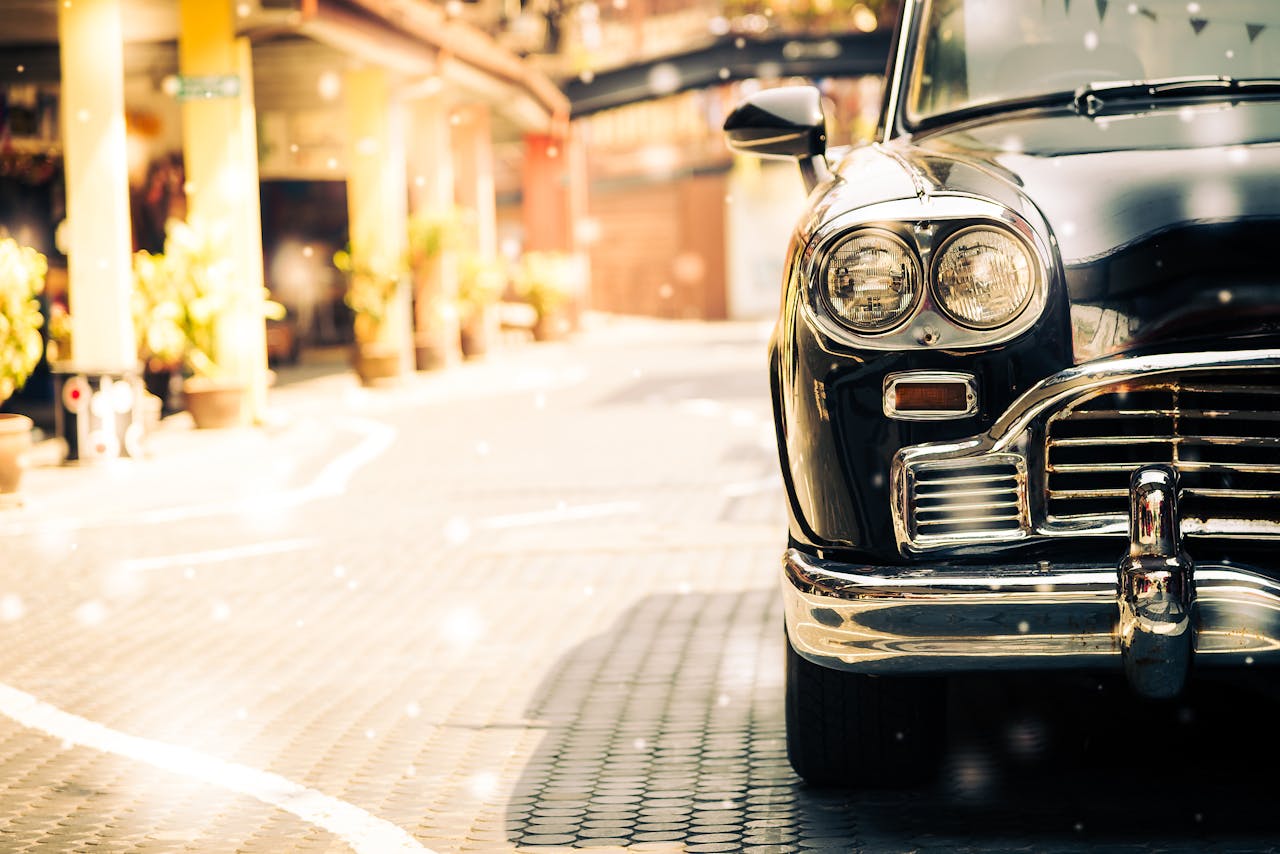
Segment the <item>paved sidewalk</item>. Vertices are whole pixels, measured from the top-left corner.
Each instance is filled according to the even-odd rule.
[[[361,390],[346,371],[284,384],[271,395],[277,415],[268,429],[203,433],[174,420],[154,436],[152,457],[117,465],[33,470],[25,508],[0,515],[0,852],[552,852],[588,848],[629,852],[983,851],[1268,851],[1280,840],[1269,775],[1279,751],[1266,740],[1274,710],[1262,689],[1211,689],[1183,707],[1135,709],[1113,699],[1112,685],[1091,680],[983,679],[953,686],[950,754],[939,782],[915,791],[819,792],[802,785],[784,760],[778,561],[786,524],[764,371],[766,328],[758,324],[703,324],[602,319],[572,343],[520,347],[443,373],[416,375],[396,389]]]
[[[346,447],[369,435],[370,418],[411,407],[452,405],[464,401],[515,394],[530,390],[546,391],[583,381],[584,367],[566,360],[569,343],[535,345],[531,342],[499,349],[483,360],[462,362],[446,370],[412,373],[377,389],[362,388],[342,351],[325,351],[299,365],[277,368],[278,384],[270,391],[267,423],[261,427],[197,431],[185,411],[165,418],[146,438],[147,457],[60,465],[60,443],[52,437],[33,449],[31,463],[24,476],[20,507],[0,513],[0,534],[40,528],[112,524],[131,517],[159,518],[178,501],[209,508],[276,497],[307,486],[307,479]],[[641,341],[672,334],[662,323],[592,314],[582,338]]]

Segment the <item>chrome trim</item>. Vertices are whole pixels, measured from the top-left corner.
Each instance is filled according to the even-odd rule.
[[[1261,459],[1201,459],[1201,455],[1244,450],[1260,454],[1280,447],[1280,437],[1268,426],[1280,418],[1280,412],[1239,406],[1241,395],[1274,408],[1280,385],[1215,383],[1189,375],[1176,375],[1169,380],[1147,379],[1124,385],[1125,391],[1148,396],[1146,409],[1097,408],[1094,402],[1114,394],[1115,387],[1103,388],[1075,398],[1046,419],[1044,433],[1045,527],[1055,527],[1083,516],[1114,519],[1124,515],[1123,505],[1110,507],[1066,508],[1056,502],[1124,498],[1129,491],[1112,481],[1072,487],[1071,476],[1080,474],[1129,475],[1143,464],[1109,449],[1149,447],[1150,464],[1170,463],[1179,474],[1216,476],[1238,474],[1280,476],[1280,464]],[[1280,498],[1280,481],[1236,489],[1224,478],[1214,483],[1194,482],[1181,484],[1180,494],[1195,499],[1262,500]],[[1140,421],[1159,419],[1145,435],[1124,435],[1125,427],[1113,423],[1133,419]],[[1090,450],[1086,461],[1062,460],[1062,449]],[[1226,423],[1249,423],[1248,435],[1221,435],[1233,431]],[[1256,527],[1269,527],[1273,536],[1280,533],[1280,519],[1254,523]],[[1055,432],[1063,428],[1081,435],[1054,438]],[[1219,504],[1211,516],[1214,520],[1225,508]],[[1201,503],[1196,517],[1207,513]]]
[[[1193,652],[1193,631],[1191,619],[1195,588],[1192,563],[1181,548],[1177,502],[1177,472],[1169,465],[1143,467],[1131,475],[1129,510],[1130,548],[1119,564],[1119,620],[1117,630],[1122,661],[1129,684],[1140,696],[1152,699],[1169,699],[1180,695],[1186,682]]]
[[[1280,368],[1280,350],[1274,348],[1223,352],[1178,353],[1114,359],[1070,368],[1043,380],[1019,397],[998,419],[987,433],[954,442],[921,444],[901,449],[895,456],[891,469],[891,510],[900,550],[904,555],[958,553],[981,541],[914,543],[908,535],[907,471],[924,462],[967,461],[974,463],[995,454],[1015,453],[1026,457],[1033,428],[1075,399],[1111,386],[1196,371],[1230,372]],[[1029,496],[1034,537],[1112,536],[1127,533],[1124,517],[1075,518],[1046,522],[1042,494]],[[1244,519],[1224,519],[1214,524],[1189,518],[1181,520],[1183,536],[1246,537],[1280,537],[1280,524]]]
[[[1256,349],[1222,352],[1176,353],[1106,360],[1069,368],[1038,383],[1021,396],[994,424],[988,434],[993,440],[992,450],[1000,450],[1017,439],[1033,419],[1086,392],[1141,379],[1150,379],[1193,370],[1256,370],[1280,367],[1280,349]]]
[[[914,513],[903,513],[904,527],[898,534],[914,550],[923,551],[956,544],[1003,542],[1025,539],[1030,532],[1027,485],[1027,469],[1025,459],[1018,454],[1000,454],[971,459],[925,462],[908,468],[905,475],[904,502],[913,502]],[[967,469],[994,467],[1010,467],[1013,474],[996,476],[988,474],[963,475]],[[969,526],[969,530],[961,535],[950,528]],[[927,527],[948,529],[935,533],[927,532]],[[1009,522],[1016,524],[993,528],[989,526]],[[932,488],[930,492],[922,494],[922,488]],[[925,514],[936,514],[931,518],[921,518]],[[945,472],[960,472],[957,477]],[[949,486],[961,486],[957,491]]]
[[[886,143],[894,137],[894,130],[897,124],[897,114],[901,88],[905,83],[904,67],[911,38],[916,0],[905,0],[899,27],[899,40],[896,53],[894,70],[892,76],[886,83],[890,88],[885,111],[883,136],[881,141]]]
[[[972,417],[978,412],[979,405],[976,378],[972,373],[941,371],[906,371],[889,374],[885,377],[883,385],[883,411],[886,416],[893,419],[911,421],[950,420]],[[932,410],[901,412],[896,407],[896,388],[901,382],[922,383],[961,383],[965,386],[967,407],[962,411],[940,410]]]
[[[918,673],[1061,668],[1121,668],[1117,571],[1115,565],[1040,562],[1020,565],[875,567],[820,560],[790,549],[783,560],[785,622],[791,643],[804,658],[829,667],[865,673]],[[1280,662],[1280,571],[1222,563],[1196,566],[1193,617],[1196,666],[1229,666]]]
[[[936,194],[924,199],[902,199],[865,206],[832,218],[815,230],[801,256],[800,267],[805,298],[800,301],[805,320],[833,344],[864,350],[891,351],[989,347],[1008,341],[1029,330],[1045,311],[1054,256],[1031,223],[1005,206],[976,196],[961,194]],[[976,330],[953,322],[937,303],[932,284],[932,259],[938,224],[957,222],[1005,229],[1029,246],[1038,265],[1037,285],[1026,308],[1015,319],[998,329]],[[823,271],[829,252],[850,232],[867,226],[889,231],[905,241],[921,265],[921,296],[901,323],[885,333],[859,333],[839,321],[825,303]]]

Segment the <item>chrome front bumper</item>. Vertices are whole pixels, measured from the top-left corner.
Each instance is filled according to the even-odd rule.
[[[1121,593],[1117,565],[1050,563],[988,567],[870,567],[820,560],[791,549],[784,557],[784,599],[786,624],[792,646],[804,657],[827,667],[869,673],[922,673],[1051,668],[1101,669],[1122,668]],[[1280,661],[1280,574],[1237,563],[1196,563],[1191,589],[1190,639],[1196,665],[1248,665]]]

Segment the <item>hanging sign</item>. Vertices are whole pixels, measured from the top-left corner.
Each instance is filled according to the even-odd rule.
[[[174,78],[173,94],[180,101],[219,98],[234,98],[239,96],[241,91],[241,82],[238,75],[185,75]]]

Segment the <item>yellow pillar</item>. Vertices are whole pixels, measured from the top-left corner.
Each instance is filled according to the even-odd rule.
[[[137,369],[137,351],[131,316],[131,240],[123,91],[123,49],[120,0],[77,0],[58,4],[64,122],[63,137],[67,200],[69,291],[76,364],[87,371],[128,373]]]
[[[251,44],[248,38],[243,37],[236,39],[236,58],[241,87],[238,103],[239,154],[242,190],[240,194],[241,212],[238,221],[238,253],[245,287],[246,310],[237,317],[243,327],[236,335],[244,361],[242,370],[250,381],[249,416],[253,421],[261,421],[265,415],[267,403],[268,367],[265,318],[263,314],[263,301],[266,291],[261,223],[260,180],[258,169],[258,145]]]
[[[437,92],[410,102],[409,109],[411,131],[406,149],[411,213],[416,216],[432,217],[445,215],[455,207],[455,180],[453,168],[449,109],[444,94]],[[444,367],[459,360],[459,321],[456,305],[457,287],[457,259],[454,252],[448,250],[413,271],[415,292],[415,344],[417,368],[424,369]]]
[[[403,109],[393,101],[385,69],[369,67],[347,71],[345,83],[347,125],[350,147],[347,191],[350,241],[353,252],[376,270],[402,270],[407,241],[407,204]],[[381,344],[395,349],[400,356],[403,370],[412,370],[410,297],[403,274],[398,294],[381,331]]]
[[[245,421],[260,422],[265,414],[267,376],[260,211],[251,61],[248,43],[236,40],[234,10],[231,0],[180,0],[179,66],[182,77],[235,77],[239,89],[185,100],[182,106],[184,159],[187,181],[189,218],[219,237],[234,262],[238,292],[231,315],[218,324],[218,361],[226,376],[244,383],[249,390],[244,409]]]

